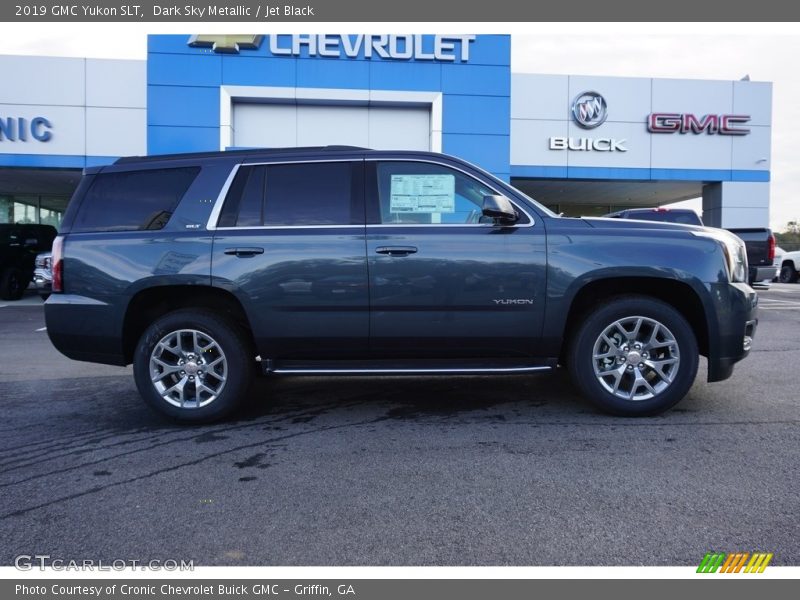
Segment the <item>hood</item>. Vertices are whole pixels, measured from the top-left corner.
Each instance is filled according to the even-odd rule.
[[[706,231],[712,228],[702,226],[681,224],[661,221],[651,221],[631,219],[592,217],[582,217],[581,219],[591,227],[599,229],[638,229],[686,231]]]

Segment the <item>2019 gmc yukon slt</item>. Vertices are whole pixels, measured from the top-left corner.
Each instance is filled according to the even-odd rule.
[[[561,218],[501,180],[462,160],[437,153],[322,147],[123,158],[108,167],[88,168],[68,207],[53,252],[53,293],[45,305],[48,335],[57,348],[70,358],[132,367],[140,394],[149,405],[174,419],[197,422],[222,418],[240,405],[254,372],[307,374],[526,373],[566,366],[583,395],[605,411],[620,415],[653,415],[682,400],[695,379],[700,354],[708,357],[708,381],[728,379],[736,362],[747,356],[755,330],[757,295],[747,284],[747,260],[741,239],[718,229],[614,219]]]

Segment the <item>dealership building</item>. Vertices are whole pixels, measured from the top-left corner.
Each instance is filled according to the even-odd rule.
[[[0,222],[37,222],[57,224],[85,166],[108,164],[120,156],[261,147],[350,145],[381,149],[431,150],[460,156],[507,180],[553,210],[570,215],[599,215],[629,207],[653,207],[702,196],[704,222],[724,227],[769,226],[769,209],[772,84],[767,82],[605,77],[567,74],[512,73],[510,35],[286,35],[149,35],[147,61],[11,56],[0,56],[4,85],[0,87]]]

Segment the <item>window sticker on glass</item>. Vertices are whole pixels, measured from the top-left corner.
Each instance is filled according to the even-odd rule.
[[[455,178],[453,174],[395,174],[391,176],[390,201],[390,213],[453,213],[455,209]]]

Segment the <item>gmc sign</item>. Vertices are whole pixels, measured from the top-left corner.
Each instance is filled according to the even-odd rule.
[[[688,133],[699,134],[704,132],[708,134],[733,135],[746,135],[750,133],[750,129],[740,125],[749,122],[751,118],[749,115],[720,115],[710,114],[699,118],[693,114],[665,113],[651,113],[648,118],[648,130],[652,133],[673,133],[678,132],[682,134]]]

